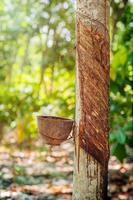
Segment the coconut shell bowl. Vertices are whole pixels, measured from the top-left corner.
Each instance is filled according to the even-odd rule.
[[[50,116],[39,116],[37,117],[38,125],[38,130],[44,141],[44,143],[51,145],[59,145],[68,138],[72,130],[73,130],[74,120],[69,119],[60,117]]]

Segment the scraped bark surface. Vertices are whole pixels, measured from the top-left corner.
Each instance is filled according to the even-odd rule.
[[[109,108],[108,101],[109,79],[109,41],[107,28],[106,21],[106,10],[107,4],[106,0],[100,1],[83,1],[89,9],[89,10],[93,9],[95,11],[93,16],[87,16],[88,10],[83,8],[82,3],[79,3],[80,5],[77,12],[77,51],[78,57],[79,83],[81,107],[81,114],[79,135],[79,139],[80,145],[83,149],[89,153],[98,161],[103,165],[105,165],[108,158],[108,106]],[[102,19],[102,15],[97,16],[98,9],[100,14],[104,14]]]
[[[77,89],[76,93],[77,97],[76,114],[76,128],[75,143],[76,143],[75,154],[74,186],[73,199],[76,200],[96,200],[107,199],[106,195],[107,193],[107,170],[109,154],[108,141],[108,134],[109,130],[108,121],[108,113],[109,101],[108,97],[109,85],[109,33],[108,29],[109,9],[109,0],[77,0],[77,21],[76,19],[77,27],[77,42],[76,46],[77,52],[77,71],[76,75],[77,83]]]

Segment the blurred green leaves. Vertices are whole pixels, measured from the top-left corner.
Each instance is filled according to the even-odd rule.
[[[133,138],[132,131],[133,127],[132,126],[132,122],[127,123],[124,127],[116,129],[116,131],[112,132],[110,135],[110,143],[112,144],[111,148],[113,156],[114,154],[120,161],[124,161],[123,160],[128,154],[129,147],[132,148],[133,148]]]
[[[127,1],[120,0],[119,2],[111,1],[111,8],[112,6],[111,15],[111,35],[112,39],[111,52],[111,72],[110,95],[110,123],[111,129],[110,138],[112,154],[116,156],[121,162],[127,155],[132,154],[132,146],[131,144],[133,140],[132,127],[132,89],[131,84],[132,86],[133,64],[133,48],[132,50],[133,42],[133,27],[132,23],[133,19],[133,4]]]
[[[13,1],[13,0],[6,1],[2,0],[0,3],[1,16],[0,21],[1,26],[0,39],[0,61],[0,123],[1,127],[6,126],[10,132],[10,128],[16,134],[17,142],[20,144],[25,141],[29,141],[36,137],[36,116],[39,112],[45,114],[51,114],[70,117],[73,117],[74,113],[75,101],[74,95],[75,95],[74,85],[75,81],[74,70],[75,62],[74,53],[74,31],[75,33],[74,26],[75,26],[74,19],[75,18],[73,4],[70,0],[67,1],[63,0],[59,2],[57,1],[25,0],[21,2],[17,0]]]

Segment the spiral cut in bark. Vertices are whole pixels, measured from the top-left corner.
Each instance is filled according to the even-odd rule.
[[[78,69],[78,73],[80,96],[80,110],[79,135],[79,146],[81,147],[88,153],[104,166],[106,166],[108,162],[109,153],[108,146],[108,134],[109,130],[108,123],[108,115],[109,101],[108,97],[109,85],[109,37],[106,18],[107,4],[107,0],[103,0],[101,4],[101,12],[105,11],[104,16],[102,12],[102,16],[99,20],[97,17],[97,13],[91,14],[93,15],[88,15],[88,10],[83,9],[82,8],[82,3],[79,3],[80,7],[77,10],[77,43],[76,47],[77,49]],[[86,1],[86,9],[88,6],[93,9],[94,5],[95,7],[96,0],[91,4],[89,6],[89,2],[93,2],[83,0],[83,5]]]

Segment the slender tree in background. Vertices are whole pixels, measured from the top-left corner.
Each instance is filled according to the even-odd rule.
[[[109,130],[108,123],[108,109],[109,73],[109,32],[108,28],[109,22],[109,0],[77,0],[77,14],[76,24],[77,44],[76,43],[77,54],[76,58],[77,64],[77,72],[76,76],[77,82],[77,89],[76,94],[77,94],[76,117],[76,130],[75,139],[76,143],[75,154],[74,185],[73,196],[73,200],[96,200],[107,199],[107,182],[108,160],[109,156],[108,139],[108,134]]]

